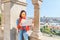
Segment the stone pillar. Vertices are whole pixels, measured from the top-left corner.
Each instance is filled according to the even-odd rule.
[[[3,34],[2,26],[3,24],[2,24],[3,23],[3,20],[4,20],[3,17],[1,18],[1,24],[0,27],[1,27],[0,29],[0,40],[3,40],[3,36],[5,36]],[[2,11],[2,0],[0,0],[0,10],[2,15],[3,14],[3,11]],[[3,19],[3,20],[2,19]]]
[[[1,0],[1,15],[2,13],[1,24],[2,28],[4,27],[4,3],[3,5]],[[3,30],[4,29],[2,29],[2,30]]]
[[[39,28],[40,23],[40,19],[39,15],[40,17],[39,9],[39,5],[38,0],[32,0],[32,2],[34,6],[34,24],[33,31],[31,35],[30,40],[40,40],[39,36],[41,36],[39,34],[40,30],[40,26]]]
[[[2,1],[4,2],[4,16],[3,14],[4,18],[4,40],[10,40],[10,14],[11,4],[10,0],[6,0]]]

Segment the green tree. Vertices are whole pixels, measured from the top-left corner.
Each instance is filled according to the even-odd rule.
[[[0,15],[0,26],[1,24],[1,13]]]

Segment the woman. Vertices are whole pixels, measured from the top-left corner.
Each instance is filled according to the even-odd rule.
[[[26,12],[23,10],[22,10],[19,16],[18,25],[17,26],[19,34],[18,35],[18,40],[23,40],[24,37],[24,40],[28,40],[28,36],[27,31],[29,31],[30,27],[29,29],[29,26],[25,25],[27,26],[20,26],[22,25],[21,21],[24,19],[25,21],[26,17]]]

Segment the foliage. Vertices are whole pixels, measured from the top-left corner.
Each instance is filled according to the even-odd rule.
[[[47,26],[42,26],[44,27],[40,28],[40,31],[44,33],[55,35],[59,35],[60,37],[60,30],[56,29],[50,28]]]
[[[0,26],[1,24],[1,13],[0,15]]]
[[[39,30],[41,30],[41,32],[49,34],[51,34],[50,29],[48,26],[45,26]]]

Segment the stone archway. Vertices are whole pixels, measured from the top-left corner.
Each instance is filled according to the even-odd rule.
[[[18,0],[12,0],[14,1],[10,0],[3,0],[2,3],[4,3],[4,12],[2,13],[3,17],[2,22],[4,26],[4,40],[11,40],[10,37],[10,24],[11,26],[10,21],[11,19],[10,18],[11,14],[10,16],[10,10],[13,5],[13,3],[15,3],[19,4],[20,3],[16,1]],[[40,40],[39,37],[39,35],[38,34],[40,29],[39,28],[39,5],[38,1],[42,2],[42,0],[32,0],[32,4],[34,5],[34,22],[33,33],[31,35],[30,40]],[[25,3],[24,6],[26,5]],[[40,5],[41,5],[41,4],[40,3]]]

